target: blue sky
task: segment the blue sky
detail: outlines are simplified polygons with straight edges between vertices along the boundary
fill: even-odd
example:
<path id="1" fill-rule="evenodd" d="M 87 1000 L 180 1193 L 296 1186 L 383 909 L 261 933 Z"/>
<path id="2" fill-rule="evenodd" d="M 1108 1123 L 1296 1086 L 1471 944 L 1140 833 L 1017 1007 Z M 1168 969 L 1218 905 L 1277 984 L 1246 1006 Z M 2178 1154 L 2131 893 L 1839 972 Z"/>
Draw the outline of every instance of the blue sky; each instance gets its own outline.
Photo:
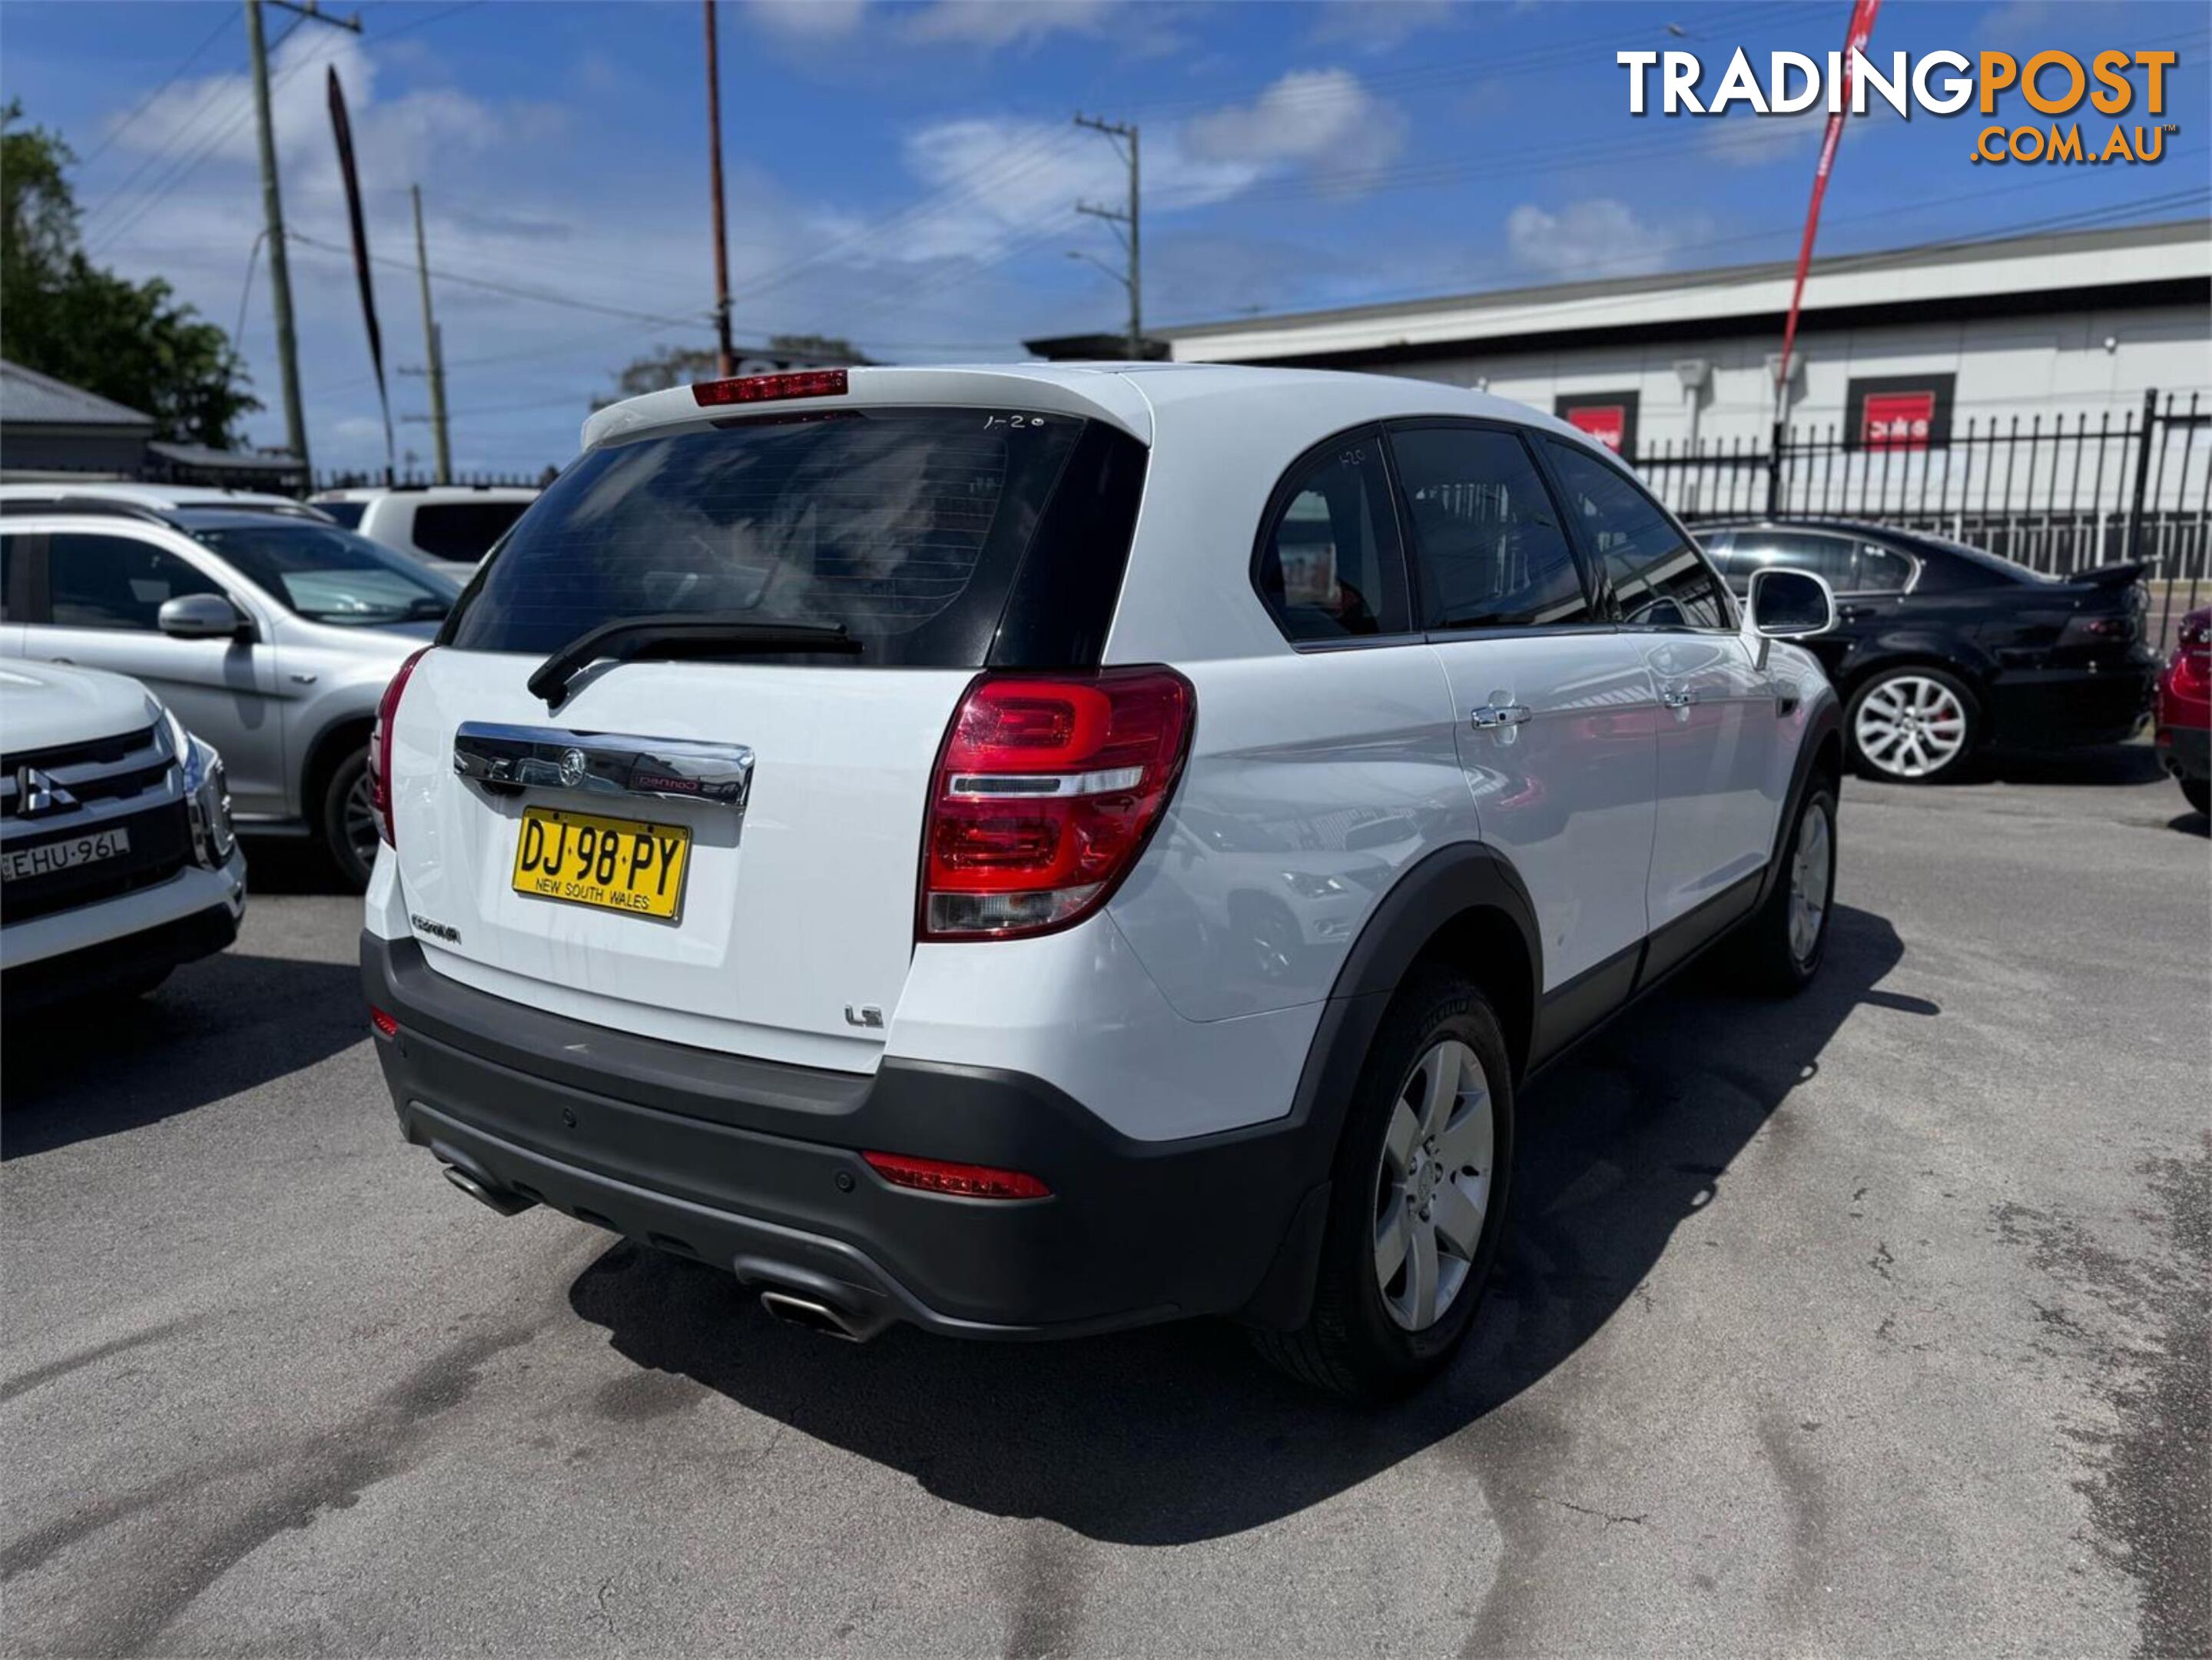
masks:
<path id="1" fill-rule="evenodd" d="M 1824 53 L 1841 41 L 1846 0 L 1442 4 L 1427 0 L 1170 4 L 1162 0 L 729 1 L 720 14 L 736 331 L 848 334 L 877 357 L 903 362 L 1016 357 L 1023 337 L 1121 326 L 1121 289 L 1071 250 L 1118 261 L 1108 228 L 1072 211 L 1077 198 L 1117 198 L 1122 166 L 1107 140 L 1068 125 L 1075 109 L 1141 125 L 1146 156 L 1146 316 L 1155 324 L 1773 258 L 1794 254 L 1817 142 L 1819 119 L 1632 119 L 1616 49 L 1688 47 L 1716 77 L 1735 46 Z M 347 85 L 377 257 L 411 259 L 407 185 L 422 185 L 447 359 L 458 467 L 530 471 L 573 453 L 579 423 L 623 362 L 659 344 L 710 341 L 701 9 L 695 4 L 368 0 L 362 36 L 307 24 L 275 53 L 277 124 L 312 444 L 319 466 L 381 465 L 382 447 L 323 98 L 325 61 Z M 74 146 L 88 246 L 132 277 L 160 274 L 225 329 L 234 325 L 261 210 L 235 0 L 11 0 L 0 9 L 0 89 Z M 2098 215 L 2160 220 L 2205 211 L 2172 198 L 2207 180 L 2212 26 L 2197 0 L 2011 0 L 1996 4 L 1887 0 L 1873 44 L 1881 51 L 2175 48 L 2167 160 L 2152 167 L 1977 167 L 1966 158 L 1977 119 L 1877 117 L 1853 125 L 1831 189 L 1820 248 L 1841 252 Z M 266 409 L 246 423 L 255 442 L 282 439 L 265 264 L 246 299 L 240 345 Z M 388 363 L 423 361 L 419 305 L 410 271 L 378 268 Z M 395 417 L 428 407 L 420 378 L 393 376 Z M 400 446 L 428 456 L 428 428 L 403 421 Z"/>

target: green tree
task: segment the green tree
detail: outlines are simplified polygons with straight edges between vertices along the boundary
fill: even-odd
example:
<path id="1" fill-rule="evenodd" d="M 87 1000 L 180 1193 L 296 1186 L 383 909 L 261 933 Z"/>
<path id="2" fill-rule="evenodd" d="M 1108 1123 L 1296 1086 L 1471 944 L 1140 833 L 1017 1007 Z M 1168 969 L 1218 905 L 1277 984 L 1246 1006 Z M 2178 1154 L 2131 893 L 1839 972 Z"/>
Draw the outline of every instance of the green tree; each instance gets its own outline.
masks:
<path id="1" fill-rule="evenodd" d="M 173 299 L 172 286 L 158 277 L 137 284 L 89 263 L 79 244 L 78 212 L 65 172 L 75 158 L 58 134 L 21 125 L 21 104 L 12 100 L 0 112 L 0 356 L 150 415 L 162 437 L 229 449 L 236 442 L 235 424 L 243 415 L 259 407 L 226 332 Z"/>

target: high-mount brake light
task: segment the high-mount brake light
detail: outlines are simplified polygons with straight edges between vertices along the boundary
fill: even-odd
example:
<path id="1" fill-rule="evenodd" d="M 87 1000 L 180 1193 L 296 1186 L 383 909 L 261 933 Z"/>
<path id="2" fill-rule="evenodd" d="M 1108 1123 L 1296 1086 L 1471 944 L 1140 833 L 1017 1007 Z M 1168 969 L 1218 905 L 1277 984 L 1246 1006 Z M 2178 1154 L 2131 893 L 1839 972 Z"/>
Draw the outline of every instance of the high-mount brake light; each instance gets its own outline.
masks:
<path id="1" fill-rule="evenodd" d="M 945 1195 L 994 1200 L 1022 1200 L 1049 1197 L 1051 1190 L 1042 1180 L 1028 1173 L 948 1161 L 909 1157 L 874 1151 L 864 1151 L 862 1158 L 884 1179 L 893 1185 Z"/>
<path id="2" fill-rule="evenodd" d="M 404 660 L 386 686 L 380 700 L 368 751 L 368 766 L 371 800 L 382 842 L 396 849 L 391 781 L 392 731 L 402 695 L 416 665 L 432 647 L 419 648 Z"/>
<path id="3" fill-rule="evenodd" d="M 691 388 L 696 404 L 708 407 L 797 398 L 842 396 L 848 392 L 848 371 L 840 368 L 747 376 L 694 383 Z"/>
<path id="4" fill-rule="evenodd" d="M 925 837 L 917 933 L 924 940 L 1023 937 L 1071 926 L 1102 906 L 1135 863 L 1161 818 L 1188 750 L 1194 714 L 1195 691 L 1183 677 L 1165 667 L 1115 668 L 1088 675 L 985 675 L 971 684 L 953 714 L 934 774 Z"/>

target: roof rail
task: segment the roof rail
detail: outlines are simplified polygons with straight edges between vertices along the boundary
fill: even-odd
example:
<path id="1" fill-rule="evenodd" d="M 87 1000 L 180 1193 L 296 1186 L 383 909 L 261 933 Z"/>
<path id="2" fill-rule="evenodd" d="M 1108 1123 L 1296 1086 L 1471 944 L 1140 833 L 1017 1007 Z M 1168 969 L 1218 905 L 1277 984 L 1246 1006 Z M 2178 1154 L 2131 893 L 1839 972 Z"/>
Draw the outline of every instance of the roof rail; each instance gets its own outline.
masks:
<path id="1" fill-rule="evenodd" d="M 137 502 L 79 496 L 59 496 L 49 499 L 21 498 L 0 498 L 0 516 L 79 515 L 127 518 L 179 528 L 170 511 Z"/>

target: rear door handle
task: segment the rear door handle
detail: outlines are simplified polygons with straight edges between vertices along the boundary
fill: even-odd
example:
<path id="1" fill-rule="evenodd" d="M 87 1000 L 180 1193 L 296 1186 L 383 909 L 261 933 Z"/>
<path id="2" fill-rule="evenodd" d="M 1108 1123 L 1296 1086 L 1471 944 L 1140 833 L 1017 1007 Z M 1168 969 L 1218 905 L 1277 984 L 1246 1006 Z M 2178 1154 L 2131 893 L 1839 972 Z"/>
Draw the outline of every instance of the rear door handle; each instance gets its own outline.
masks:
<path id="1" fill-rule="evenodd" d="M 1486 703 L 1473 709 L 1470 718 L 1472 726 L 1478 728 L 1517 726 L 1530 719 L 1531 711 L 1528 706 L 1515 702 L 1500 704 Z"/>
<path id="2" fill-rule="evenodd" d="M 1663 687 L 1660 694 L 1662 705 L 1670 709 L 1686 709 L 1696 702 L 1696 691 L 1686 686 Z"/>

